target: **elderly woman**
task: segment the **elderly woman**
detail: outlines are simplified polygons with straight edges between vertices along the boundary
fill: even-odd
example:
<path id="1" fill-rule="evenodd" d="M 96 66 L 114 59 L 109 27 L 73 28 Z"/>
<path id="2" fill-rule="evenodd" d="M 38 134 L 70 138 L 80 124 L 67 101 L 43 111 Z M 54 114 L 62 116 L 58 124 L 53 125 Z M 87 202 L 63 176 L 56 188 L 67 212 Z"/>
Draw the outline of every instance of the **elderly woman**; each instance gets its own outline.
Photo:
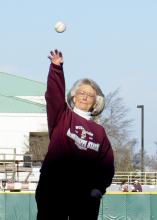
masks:
<path id="1" fill-rule="evenodd" d="M 56 50 L 49 55 L 51 62 L 47 83 L 47 90 L 45 94 L 47 105 L 47 110 L 48 126 L 50 142 L 48 147 L 48 151 L 41 168 L 41 172 L 39 182 L 36 191 L 36 199 L 38 212 L 37 215 L 37 220 L 96 220 L 98 216 L 100 203 L 102 195 L 105 193 L 107 187 L 110 186 L 114 173 L 114 165 L 113 152 L 109 141 L 106 135 L 104 128 L 92 120 L 94 116 L 99 115 L 104 107 L 104 96 L 100 88 L 94 81 L 87 79 L 80 80 L 75 83 L 68 95 L 67 100 L 65 100 L 65 84 L 63 70 L 63 58 L 62 53 Z"/>

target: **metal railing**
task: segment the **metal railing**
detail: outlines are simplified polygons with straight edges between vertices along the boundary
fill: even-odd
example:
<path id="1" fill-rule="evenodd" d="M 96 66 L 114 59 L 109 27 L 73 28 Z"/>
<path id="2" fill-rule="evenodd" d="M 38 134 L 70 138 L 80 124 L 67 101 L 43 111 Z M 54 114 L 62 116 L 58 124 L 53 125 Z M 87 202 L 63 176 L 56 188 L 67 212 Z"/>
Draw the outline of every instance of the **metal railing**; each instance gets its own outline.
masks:
<path id="1" fill-rule="evenodd" d="M 116 172 L 113 179 L 113 183 L 117 184 L 121 184 L 122 182 L 126 182 L 131 185 L 136 180 L 137 180 L 143 185 L 157 185 L 157 172 L 145 172 L 135 171 L 137 172 L 133 171 L 135 172 Z"/>
<path id="2" fill-rule="evenodd" d="M 0 158 L 0 174 L 3 173 L 6 180 L 7 179 L 12 175 L 7 175 L 10 173 L 14 174 L 12 176 L 13 181 L 24 181 L 20 179 L 20 173 L 25 173 L 29 172 L 30 174 L 35 175 L 34 171 L 35 172 L 39 172 L 42 162 L 41 160 L 31 160 L 30 158 L 26 158 L 25 160 L 18 159 L 12 160 L 1 160 Z M 112 183 L 117 184 L 121 184 L 122 182 L 126 182 L 129 184 L 133 184 L 134 181 L 137 180 L 142 184 L 151 185 L 157 185 L 157 172 L 145 172 L 136 171 L 132 172 L 116 172 L 113 178 L 113 179 Z M 25 182 L 28 181 L 28 176 L 25 180 Z M 36 182 L 38 182 L 38 179 L 36 179 Z M 16 156 L 20 156 L 22 155 L 18 155 Z M 37 168 L 39 169 L 34 169 Z"/>
<path id="3" fill-rule="evenodd" d="M 14 155 L 14 159 L 13 160 L 9 159 L 6 159 L 6 155 L 4 155 L 0 154 L 0 182 L 5 181 L 3 182 L 11 183 L 15 183 L 17 182 L 25 184 L 34 183 L 38 184 L 40 169 L 42 162 L 41 160 L 32 160 L 30 156 L 32 155 L 26 155 L 18 154 Z M 143 185 L 157 185 L 157 172 L 145 172 L 136 171 L 132 172 L 116 172 L 113 178 L 112 184 L 117 184 L 119 185 L 126 181 L 129 185 L 132 185 L 135 180 L 137 180 Z"/>
<path id="4" fill-rule="evenodd" d="M 29 172 L 29 174 L 32 170 L 32 155 L 24 154 L 0 154 L 0 174 L 3 174 L 4 178 L 4 179 L 9 180 L 11 179 L 13 182 L 17 180 L 19 180 L 19 172 Z M 0 179 L 1 177 L 3 175 L 0 175 Z"/>
<path id="5" fill-rule="evenodd" d="M 2 157 L 2 153 L 0 156 L 0 189 L 4 191 L 7 190 L 14 190 L 12 191 L 19 190 L 25 190 L 34 191 L 36 188 L 39 178 L 39 172 L 42 162 L 43 161 L 37 160 L 32 160 L 30 156 L 31 155 L 28 155 L 16 154 L 14 160 L 10 159 L 5 159 L 7 155 L 3 155 L 3 160 Z"/>

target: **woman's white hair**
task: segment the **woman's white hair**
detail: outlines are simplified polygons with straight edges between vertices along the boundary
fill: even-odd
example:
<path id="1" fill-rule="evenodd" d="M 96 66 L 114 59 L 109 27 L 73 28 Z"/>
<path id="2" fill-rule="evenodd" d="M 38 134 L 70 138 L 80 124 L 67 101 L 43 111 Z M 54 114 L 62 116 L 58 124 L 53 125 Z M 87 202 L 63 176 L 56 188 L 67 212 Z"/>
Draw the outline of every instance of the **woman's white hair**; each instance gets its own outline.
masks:
<path id="1" fill-rule="evenodd" d="M 73 97 L 75 96 L 77 91 L 81 85 L 90 85 L 96 92 L 96 102 L 94 106 L 92 113 L 91 111 L 92 116 L 97 116 L 103 111 L 105 104 L 105 99 L 104 95 L 101 90 L 99 86 L 98 86 L 96 82 L 90 79 L 84 78 L 86 79 L 81 79 L 76 81 L 67 95 L 67 102 L 69 106 L 73 109 L 74 107 Z"/>

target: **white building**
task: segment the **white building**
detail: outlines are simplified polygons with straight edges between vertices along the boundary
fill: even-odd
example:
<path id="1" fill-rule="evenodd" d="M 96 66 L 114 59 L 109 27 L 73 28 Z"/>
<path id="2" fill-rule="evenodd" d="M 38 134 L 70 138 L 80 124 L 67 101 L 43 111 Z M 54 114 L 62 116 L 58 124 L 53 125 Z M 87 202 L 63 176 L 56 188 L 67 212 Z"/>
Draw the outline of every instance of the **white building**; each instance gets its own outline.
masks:
<path id="1" fill-rule="evenodd" d="M 16 154 L 24 154 L 27 150 L 26 146 L 29 145 L 29 138 L 31 131 L 36 133 L 41 132 L 47 132 L 47 121 L 45 104 L 45 100 L 44 96 L 46 88 L 46 85 L 43 83 L 31 80 L 17 76 L 4 73 L 0 72 L 0 155 L 13 153 L 13 148 Z"/>

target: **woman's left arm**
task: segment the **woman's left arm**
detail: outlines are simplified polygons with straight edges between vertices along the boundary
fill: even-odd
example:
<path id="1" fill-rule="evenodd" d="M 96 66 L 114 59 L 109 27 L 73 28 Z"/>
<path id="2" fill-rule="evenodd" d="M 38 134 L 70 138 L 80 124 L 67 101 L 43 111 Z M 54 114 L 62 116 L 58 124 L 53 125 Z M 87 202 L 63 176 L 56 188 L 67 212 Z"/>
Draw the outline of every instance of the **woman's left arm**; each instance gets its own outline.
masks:
<path id="1" fill-rule="evenodd" d="M 103 141 L 99 154 L 99 158 L 98 163 L 99 163 L 98 168 L 98 187 L 103 194 L 106 190 L 106 188 L 110 186 L 112 182 L 112 179 L 114 175 L 115 170 L 114 165 L 114 157 L 112 148 L 109 140 L 106 134 L 107 133 L 105 133 Z"/>

